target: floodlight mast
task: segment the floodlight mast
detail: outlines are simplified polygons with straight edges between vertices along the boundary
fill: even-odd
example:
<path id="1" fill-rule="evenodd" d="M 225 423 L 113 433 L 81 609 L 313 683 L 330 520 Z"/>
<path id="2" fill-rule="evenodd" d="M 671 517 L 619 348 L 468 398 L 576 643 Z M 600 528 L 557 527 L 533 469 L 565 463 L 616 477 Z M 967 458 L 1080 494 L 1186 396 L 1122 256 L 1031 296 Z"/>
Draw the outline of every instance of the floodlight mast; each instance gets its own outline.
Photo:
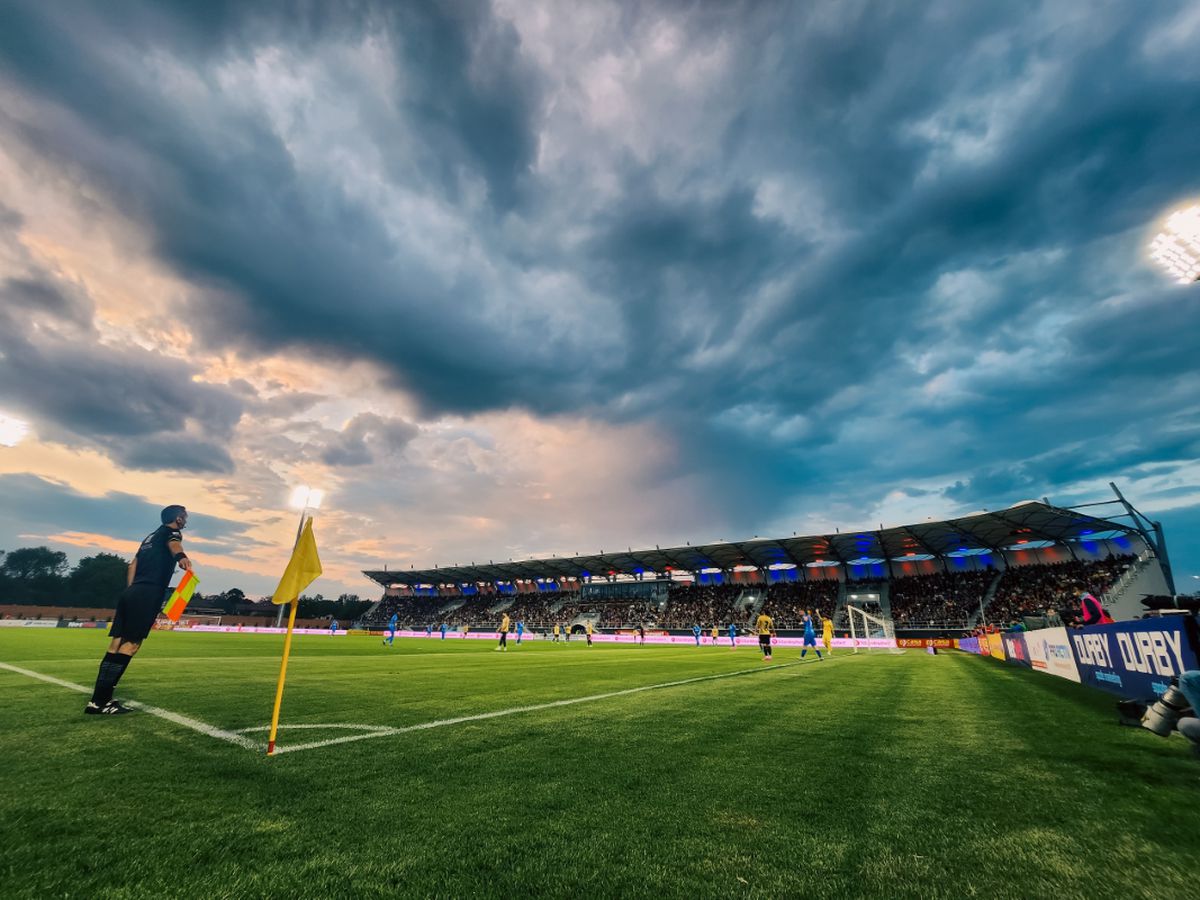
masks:
<path id="1" fill-rule="evenodd" d="M 1155 262 L 1180 284 L 1190 284 L 1200 281 L 1200 204 L 1196 204 L 1170 214 L 1161 230 L 1149 244 L 1149 255 Z"/>

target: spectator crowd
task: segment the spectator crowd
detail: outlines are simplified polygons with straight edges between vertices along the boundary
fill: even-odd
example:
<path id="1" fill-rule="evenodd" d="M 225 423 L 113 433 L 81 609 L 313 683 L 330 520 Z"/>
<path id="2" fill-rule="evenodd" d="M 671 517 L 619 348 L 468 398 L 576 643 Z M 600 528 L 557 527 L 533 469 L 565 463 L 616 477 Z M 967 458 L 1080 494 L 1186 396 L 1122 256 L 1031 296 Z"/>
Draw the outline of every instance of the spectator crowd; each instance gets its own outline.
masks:
<path id="1" fill-rule="evenodd" d="M 771 616 L 778 630 L 800 629 L 806 609 L 832 618 L 838 602 L 839 583 L 833 579 L 769 584 L 700 585 L 681 581 L 671 586 L 666 604 L 639 599 L 582 599 L 577 591 L 548 591 L 514 594 L 492 593 L 453 597 L 407 596 L 387 597 L 360 623 L 366 627 L 382 628 L 395 613 L 400 628 L 437 630 L 443 621 L 454 629 L 494 629 L 505 612 L 513 623 L 524 622 L 527 631 L 549 631 L 556 623 L 564 628 L 584 614 L 600 629 L 644 627 L 681 630 L 698 625 L 707 632 L 714 625 L 724 630 L 731 622 L 745 629 L 759 610 Z M 1101 598 L 1135 559 L 1131 555 L 1087 562 L 1075 561 L 1004 569 L 986 611 L 987 622 L 1007 623 L 1025 616 L 1060 616 L 1069 623 L 1079 610 L 1079 596 L 1086 590 Z M 914 575 L 891 579 L 889 593 L 892 617 L 897 628 L 930 627 L 962 628 L 976 614 L 998 572 L 992 568 L 969 572 Z"/>
<path id="2" fill-rule="evenodd" d="M 927 626 L 936 627 L 962 627 L 979 609 L 986 593 L 997 573 L 991 567 L 987 569 L 967 572 L 946 572 L 908 576 L 895 579 L 890 583 L 890 606 L 894 623 L 898 628 Z"/>
<path id="3" fill-rule="evenodd" d="M 832 618 L 838 603 L 839 582 L 834 579 L 802 582 L 780 582 L 770 586 L 761 610 L 772 618 L 777 629 L 791 630 L 803 628 L 802 618 L 807 610 L 812 609 L 814 616 L 819 612 L 822 617 Z M 821 630 L 818 622 L 816 628 Z"/>
<path id="4" fill-rule="evenodd" d="M 985 612 L 989 623 L 1012 623 L 1026 616 L 1044 616 L 1053 611 L 1066 622 L 1070 622 L 1079 614 L 1081 594 L 1088 592 L 1101 599 L 1137 558 L 1131 554 L 1093 561 L 1069 561 L 1044 565 L 1015 567 L 1005 570 L 992 600 Z"/>

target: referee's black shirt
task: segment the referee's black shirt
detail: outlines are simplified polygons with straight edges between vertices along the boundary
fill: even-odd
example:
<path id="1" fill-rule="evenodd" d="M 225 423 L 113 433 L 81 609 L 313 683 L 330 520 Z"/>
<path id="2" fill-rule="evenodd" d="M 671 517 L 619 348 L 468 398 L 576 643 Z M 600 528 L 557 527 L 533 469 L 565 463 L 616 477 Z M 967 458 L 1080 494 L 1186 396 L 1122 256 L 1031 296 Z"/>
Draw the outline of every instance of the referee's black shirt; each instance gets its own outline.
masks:
<path id="1" fill-rule="evenodd" d="M 182 540 L 181 532 L 176 528 L 166 525 L 162 525 L 142 541 L 136 556 L 136 570 L 133 585 L 142 584 L 154 586 L 163 591 L 168 587 L 176 564 L 168 542 Z"/>

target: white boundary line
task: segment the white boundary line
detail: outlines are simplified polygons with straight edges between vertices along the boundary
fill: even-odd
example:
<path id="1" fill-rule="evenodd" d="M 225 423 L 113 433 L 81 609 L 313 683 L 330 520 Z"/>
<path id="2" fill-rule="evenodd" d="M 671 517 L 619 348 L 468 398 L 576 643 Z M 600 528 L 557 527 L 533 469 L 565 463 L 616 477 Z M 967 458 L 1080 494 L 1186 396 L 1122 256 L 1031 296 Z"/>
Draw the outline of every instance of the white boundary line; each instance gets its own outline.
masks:
<path id="1" fill-rule="evenodd" d="M 247 749 L 258 751 L 263 749 L 262 745 L 240 734 L 224 730 L 195 719 L 167 710 L 135 701 L 125 701 L 125 705 L 217 739 L 223 740 Z M 13 672 L 36 680 L 66 688 L 85 694 L 91 694 L 92 690 L 82 685 L 9 664 L 0 662 L 0 669 Z"/>
<path id="2" fill-rule="evenodd" d="M 567 706 L 685 685 L 789 668 L 800 663 L 792 662 L 691 678 L 573 698 L 422 723 L 408 726 L 398 727 L 301 744 L 276 747 L 275 755 L 370 739 L 476 721 L 505 717 L 511 715 Z"/>
<path id="3" fill-rule="evenodd" d="M 362 724 L 333 723 L 329 724 L 311 723 L 313 724 L 278 724 L 278 729 L 332 729 L 355 730 L 367 732 L 386 731 L 390 732 L 393 726 L 386 726 Z M 254 726 L 236 730 L 240 734 L 247 734 L 257 732 L 270 732 L 270 726 Z"/>
<path id="4" fill-rule="evenodd" d="M 301 744 L 276 747 L 275 755 L 430 729 L 591 702 L 679 686 L 785 669 L 807 664 L 808 660 L 796 660 L 791 662 L 702 676 L 578 697 L 398 727 L 349 724 L 307 724 L 281 725 L 280 728 L 301 729 L 353 729 L 361 733 Z M 126 705 L 206 735 L 258 752 L 265 750 L 263 745 L 245 736 L 250 733 L 270 730 L 268 726 L 255 726 L 231 732 L 167 710 L 134 701 L 126 701 Z M 0 669 L 90 695 L 90 689 L 78 684 L 23 668 L 0 662 Z M 855 655 L 841 655 L 838 659 L 852 659 Z M 800 673 L 787 673 L 796 676 Z"/>

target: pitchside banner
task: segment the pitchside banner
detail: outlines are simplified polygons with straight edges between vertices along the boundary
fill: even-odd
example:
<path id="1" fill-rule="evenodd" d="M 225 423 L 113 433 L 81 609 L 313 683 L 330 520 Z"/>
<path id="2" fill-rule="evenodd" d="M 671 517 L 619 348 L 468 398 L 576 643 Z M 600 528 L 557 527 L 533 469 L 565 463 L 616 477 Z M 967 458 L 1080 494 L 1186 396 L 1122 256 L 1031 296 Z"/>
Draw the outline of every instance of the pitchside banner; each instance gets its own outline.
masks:
<path id="1" fill-rule="evenodd" d="M 955 643 L 954 639 L 946 638 L 898 638 L 896 642 L 896 646 L 901 649 L 920 649 L 932 647 L 939 649 L 951 649 L 955 648 Z"/>
<path id="2" fill-rule="evenodd" d="M 1032 668 L 1026 642 L 1026 636 L 1024 632 L 1008 632 L 1001 635 L 1006 658 L 1009 663 L 1028 668 Z"/>
<path id="3" fill-rule="evenodd" d="M 1002 634 L 996 633 L 991 633 L 986 636 L 986 641 L 989 654 L 994 658 L 1001 660 L 1005 660 L 1005 653 Z"/>
<path id="4" fill-rule="evenodd" d="M 1148 699 L 1160 695 L 1165 691 L 1171 678 L 1186 670 L 1200 668 L 1195 648 L 1195 626 L 1190 618 L 1168 617 L 1086 627 L 1069 633 L 1071 643 L 1081 682 L 1127 698 Z"/>
<path id="5" fill-rule="evenodd" d="M 1077 682 L 1081 680 L 1072 651 L 1067 629 L 1062 627 L 1033 630 L 1025 634 L 1025 642 L 1029 655 L 1030 664 L 1034 670 L 1055 675 Z"/>

